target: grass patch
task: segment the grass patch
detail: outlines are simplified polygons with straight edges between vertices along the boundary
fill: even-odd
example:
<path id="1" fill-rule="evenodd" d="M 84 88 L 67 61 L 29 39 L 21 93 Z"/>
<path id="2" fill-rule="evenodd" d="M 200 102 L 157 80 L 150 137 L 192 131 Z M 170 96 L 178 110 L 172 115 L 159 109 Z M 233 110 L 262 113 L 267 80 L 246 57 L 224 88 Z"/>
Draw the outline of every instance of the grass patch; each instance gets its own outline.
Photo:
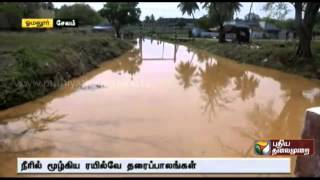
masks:
<path id="1" fill-rule="evenodd" d="M 173 38 L 163 38 L 161 39 L 173 42 L 177 42 L 191 47 L 205 50 L 209 52 L 217 55 L 226 57 L 237 61 L 240 63 L 252 64 L 262 66 L 279 70 L 290 73 L 295 74 L 301 75 L 305 77 L 310 78 L 320 79 L 320 42 L 316 41 L 312 42 L 313 59 L 312 61 L 308 61 L 294 58 L 296 46 L 296 43 L 292 42 L 288 42 L 276 40 L 263 40 L 255 41 L 250 44 L 240 44 L 242 45 L 231 43 L 219 43 L 213 39 L 197 39 L 193 40 L 190 38 L 181 38 L 176 40 Z"/>
<path id="2" fill-rule="evenodd" d="M 36 98 L 44 95 L 62 85 L 66 81 L 83 74 L 94 68 L 98 67 L 101 62 L 118 56 L 132 48 L 132 44 L 122 40 L 114 39 L 106 35 L 93 33 L 87 34 L 48 32 L 30 32 L 16 33 L 11 32 L 7 33 L 0 33 L 1 42 L 0 47 L 0 109 L 4 109 Z"/>

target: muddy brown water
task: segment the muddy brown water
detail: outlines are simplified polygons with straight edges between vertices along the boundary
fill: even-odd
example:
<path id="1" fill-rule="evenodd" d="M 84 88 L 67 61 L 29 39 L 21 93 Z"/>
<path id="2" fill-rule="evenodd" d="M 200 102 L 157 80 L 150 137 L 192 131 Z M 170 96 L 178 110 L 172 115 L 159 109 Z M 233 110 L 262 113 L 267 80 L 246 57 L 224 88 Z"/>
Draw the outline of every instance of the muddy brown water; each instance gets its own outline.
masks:
<path id="1" fill-rule="evenodd" d="M 16 176 L 16 157 L 256 157 L 253 147 L 254 140 L 276 138 L 299 139 L 303 128 L 305 110 L 310 107 L 320 105 L 320 81 L 311 80 L 269 69 L 249 65 L 239 64 L 234 61 L 183 46 L 149 39 L 139 41 L 134 49 L 118 58 L 104 63 L 97 69 L 66 83 L 59 89 L 41 98 L 0 112 L 0 176 Z M 292 156 L 292 170 L 295 165 L 295 158 Z M 283 176 L 294 176 L 293 172 Z M 250 175 L 254 176 L 272 176 L 270 175 Z"/>

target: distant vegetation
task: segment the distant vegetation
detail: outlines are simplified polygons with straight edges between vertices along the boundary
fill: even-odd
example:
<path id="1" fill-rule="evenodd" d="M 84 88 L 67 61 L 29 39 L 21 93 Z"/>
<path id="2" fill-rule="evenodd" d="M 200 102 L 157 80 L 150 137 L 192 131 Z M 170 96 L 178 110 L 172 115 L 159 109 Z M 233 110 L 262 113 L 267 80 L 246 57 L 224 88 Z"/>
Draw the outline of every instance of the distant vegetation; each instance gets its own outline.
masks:
<path id="1" fill-rule="evenodd" d="M 79 25 L 95 25 L 101 23 L 103 20 L 99 13 L 98 13 L 88 5 L 86 4 L 73 4 L 75 5 L 68 6 L 64 5 L 57 11 L 56 18 L 78 19 Z"/>
<path id="2" fill-rule="evenodd" d="M 143 23 L 147 24 L 151 24 L 156 22 L 156 21 L 153 14 L 149 15 L 151 16 L 145 16 L 145 18 L 143 22 Z"/>
<path id="3" fill-rule="evenodd" d="M 139 3 L 133 2 L 135 3 L 126 3 L 120 2 L 122 3 L 112 2 L 107 2 L 104 6 L 99 12 L 101 16 L 106 18 L 112 25 L 114 28 L 116 32 L 117 37 L 120 38 L 120 31 L 123 26 L 131 24 L 135 24 L 140 23 L 139 17 L 140 17 L 141 12 L 140 8 L 137 7 Z"/>
<path id="4" fill-rule="evenodd" d="M 51 2 L 47 3 L 43 2 L 39 3 L 34 3 L 30 2 L 26 3 L 21 2 L 17 3 L 0 2 L 0 30 L 17 30 L 21 29 L 21 18 L 32 18 L 43 17 L 44 13 L 42 13 L 46 10 L 50 11 L 52 10 L 53 12 L 53 5 Z"/>
<path id="5" fill-rule="evenodd" d="M 95 25 L 102 22 L 104 19 L 100 15 L 100 14 L 93 9 L 88 5 L 79 3 L 69 6 L 64 5 L 59 9 L 55 8 L 51 2 L 47 3 L 43 2 L 25 3 L 21 2 L 17 3 L 1 2 L 0 5 L 0 30 L 21 30 L 21 18 L 60 18 L 71 19 L 73 18 L 78 20 L 80 26 L 85 25 Z"/>

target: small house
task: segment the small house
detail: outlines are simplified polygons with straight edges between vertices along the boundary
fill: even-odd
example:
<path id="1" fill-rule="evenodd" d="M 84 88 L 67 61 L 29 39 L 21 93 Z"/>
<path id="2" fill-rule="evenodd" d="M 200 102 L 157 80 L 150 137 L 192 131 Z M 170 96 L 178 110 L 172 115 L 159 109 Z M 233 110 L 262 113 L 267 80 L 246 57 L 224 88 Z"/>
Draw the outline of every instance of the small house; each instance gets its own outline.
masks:
<path id="1" fill-rule="evenodd" d="M 225 22 L 224 25 L 225 26 L 233 26 L 238 28 L 242 28 L 244 30 L 245 28 L 249 28 L 249 33 L 250 31 L 251 38 L 258 39 L 263 39 L 261 38 L 268 39 L 278 39 L 281 34 L 281 30 L 272 24 L 268 23 L 265 21 L 250 21 L 238 19 L 236 19 L 234 20 Z M 228 35 L 228 37 L 231 36 L 233 35 Z"/>
<path id="2" fill-rule="evenodd" d="M 276 27 L 272 24 L 268 23 L 265 21 L 260 21 L 259 24 L 260 26 L 263 30 L 263 38 L 279 39 L 279 35 L 280 29 Z"/>
<path id="3" fill-rule="evenodd" d="M 287 40 L 291 40 L 295 39 L 295 32 L 291 30 L 283 29 L 281 31 L 280 29 L 279 35 L 279 39 Z"/>
<path id="4" fill-rule="evenodd" d="M 238 20 L 234 21 L 229 21 L 224 23 L 224 29 L 225 37 L 227 41 L 237 42 L 241 43 L 242 42 L 249 42 L 250 38 L 250 27 L 246 24 L 245 23 Z M 209 30 L 219 33 L 219 27 L 214 27 L 216 28 L 212 28 Z"/>

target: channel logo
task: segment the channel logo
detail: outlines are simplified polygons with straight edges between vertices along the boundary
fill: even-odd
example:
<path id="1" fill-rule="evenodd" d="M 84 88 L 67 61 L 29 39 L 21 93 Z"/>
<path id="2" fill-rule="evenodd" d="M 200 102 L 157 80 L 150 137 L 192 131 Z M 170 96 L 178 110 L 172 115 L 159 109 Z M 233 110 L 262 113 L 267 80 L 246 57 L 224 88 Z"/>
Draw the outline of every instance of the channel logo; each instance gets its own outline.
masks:
<path id="1" fill-rule="evenodd" d="M 256 154 L 261 155 L 270 155 L 271 149 L 271 142 L 269 141 L 256 141 L 255 144 L 255 150 Z"/>
<path id="2" fill-rule="evenodd" d="M 255 141 L 254 149 L 257 155 L 265 155 L 278 156 L 276 155 L 285 156 L 304 155 L 304 156 L 313 154 L 315 150 L 314 147 L 314 139 L 308 139 L 292 140 L 278 139 L 275 139 L 271 140 L 263 140 Z"/>

